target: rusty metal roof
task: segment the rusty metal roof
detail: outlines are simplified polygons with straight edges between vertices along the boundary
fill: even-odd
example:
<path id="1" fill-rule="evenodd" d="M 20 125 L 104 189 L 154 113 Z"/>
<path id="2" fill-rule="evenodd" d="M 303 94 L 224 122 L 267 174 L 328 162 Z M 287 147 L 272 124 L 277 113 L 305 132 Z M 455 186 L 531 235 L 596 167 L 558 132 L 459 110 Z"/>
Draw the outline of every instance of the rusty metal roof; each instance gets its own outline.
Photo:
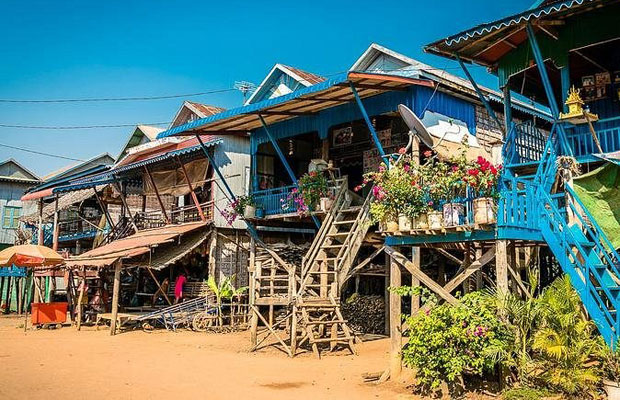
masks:
<path id="1" fill-rule="evenodd" d="M 177 225 L 167 225 L 163 227 L 140 231 L 128 237 L 114 241 L 110 243 L 87 252 L 75 257 L 71 257 L 66 260 L 67 267 L 85 266 L 90 267 L 103 267 L 108 266 L 119 260 L 133 258 L 150 252 L 152 248 L 167 243 L 171 243 L 183 235 L 204 227 L 208 224 L 204 222 L 194 222 Z"/>

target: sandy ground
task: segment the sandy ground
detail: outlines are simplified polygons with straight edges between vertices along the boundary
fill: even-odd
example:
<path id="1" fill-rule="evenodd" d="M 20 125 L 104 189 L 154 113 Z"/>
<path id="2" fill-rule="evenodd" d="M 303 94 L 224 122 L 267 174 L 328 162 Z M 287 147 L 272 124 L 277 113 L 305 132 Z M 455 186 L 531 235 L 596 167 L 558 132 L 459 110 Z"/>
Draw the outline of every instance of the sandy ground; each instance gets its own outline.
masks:
<path id="1" fill-rule="evenodd" d="M 293 399 L 297 400 L 342 399 L 412 399 L 402 383 L 393 382 L 380 385 L 363 383 L 361 373 L 378 371 L 387 367 L 389 341 L 385 339 L 364 343 L 358 346 L 359 356 L 352 356 L 345 353 L 330 354 L 319 360 L 309 353 L 291 359 L 274 348 L 249 353 L 249 332 L 226 334 L 204 334 L 185 331 L 174 333 L 163 331 L 152 332 L 132 331 L 111 337 L 107 330 L 96 331 L 88 327 L 79 332 L 68 325 L 59 330 L 38 330 L 25 333 L 18 327 L 23 321 L 14 317 L 0 317 L 0 399 L 58 399 L 62 398 L 93 399 L 240 399 Z"/>

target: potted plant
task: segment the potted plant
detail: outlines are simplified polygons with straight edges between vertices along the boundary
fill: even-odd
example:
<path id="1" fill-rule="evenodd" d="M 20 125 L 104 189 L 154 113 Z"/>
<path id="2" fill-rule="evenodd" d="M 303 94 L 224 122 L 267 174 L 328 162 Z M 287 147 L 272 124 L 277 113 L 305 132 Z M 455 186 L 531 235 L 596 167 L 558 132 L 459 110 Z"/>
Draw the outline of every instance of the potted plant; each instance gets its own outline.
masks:
<path id="1" fill-rule="evenodd" d="M 294 208 L 300 216 L 304 216 L 324 205 L 328 210 L 331 206 L 330 201 L 332 201 L 329 188 L 328 180 L 324 174 L 313 171 L 304 175 L 298 179 L 298 188 L 292 189 L 285 199 L 282 199 L 282 210 L 289 210 Z"/>
<path id="2" fill-rule="evenodd" d="M 493 165 L 483 157 L 478 157 L 477 160 L 470 164 L 464 179 L 476 196 L 473 201 L 474 221 L 477 224 L 491 224 L 496 222 L 496 210 L 495 201 L 498 196 L 498 181 L 502 167 Z"/>
<path id="3" fill-rule="evenodd" d="M 446 187 L 446 201 L 443 205 L 443 222 L 445 226 L 456 226 L 464 224 L 465 218 L 465 207 L 463 203 L 466 193 L 466 185 L 464 179 L 468 165 L 464 151 L 460 156 L 451 160 L 451 165 L 446 169 L 446 176 L 444 180 Z"/>

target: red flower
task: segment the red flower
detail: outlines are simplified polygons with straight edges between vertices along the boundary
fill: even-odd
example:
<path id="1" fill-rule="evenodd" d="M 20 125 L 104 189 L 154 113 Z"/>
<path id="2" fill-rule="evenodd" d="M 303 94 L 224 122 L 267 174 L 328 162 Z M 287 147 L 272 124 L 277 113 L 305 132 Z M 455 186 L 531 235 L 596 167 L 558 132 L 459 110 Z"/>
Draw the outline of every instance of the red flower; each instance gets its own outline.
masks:
<path id="1" fill-rule="evenodd" d="M 357 192 L 361 190 L 362 189 L 362 185 L 357 185 L 354 189 L 355 192 Z"/>
<path id="2" fill-rule="evenodd" d="M 429 150 L 426 151 L 422 154 L 426 157 L 430 157 L 432 154 L 433 153 Z"/>
<path id="3" fill-rule="evenodd" d="M 475 176 L 477 176 L 478 175 L 480 171 L 477 169 L 470 169 L 467 171 L 468 175 Z"/>
<path id="4" fill-rule="evenodd" d="M 405 154 L 406 154 L 406 148 L 403 147 L 399 149 L 398 152 L 398 153 L 402 155 Z"/>
<path id="5" fill-rule="evenodd" d="M 457 165 L 453 165 L 452 167 L 452 171 L 455 172 L 456 172 L 460 169 L 459 168 Z"/>

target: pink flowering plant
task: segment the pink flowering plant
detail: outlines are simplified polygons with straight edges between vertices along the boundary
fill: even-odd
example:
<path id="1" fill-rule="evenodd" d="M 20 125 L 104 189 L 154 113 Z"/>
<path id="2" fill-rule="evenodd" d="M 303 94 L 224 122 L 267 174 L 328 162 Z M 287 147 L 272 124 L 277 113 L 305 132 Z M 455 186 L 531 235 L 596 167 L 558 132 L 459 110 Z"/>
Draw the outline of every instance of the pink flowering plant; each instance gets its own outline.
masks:
<path id="1" fill-rule="evenodd" d="M 412 163 L 411 158 L 402 153 L 403 157 L 388 169 L 385 164 L 381 164 L 377 172 L 366 173 L 362 184 L 357 189 L 372 183 L 373 200 L 370 207 L 370 213 L 373 222 L 384 222 L 397 219 L 399 214 L 404 214 L 410 217 L 416 217 L 425 211 L 427 207 L 423 185 L 423 177 L 420 172 L 420 167 Z"/>
<path id="2" fill-rule="evenodd" d="M 298 181 L 298 185 L 299 189 L 293 188 L 288 194 L 286 198 L 282 200 L 282 209 L 285 211 L 295 210 L 300 215 L 306 215 L 310 212 L 316 210 L 321 198 L 326 197 L 331 197 L 331 193 L 329 189 L 329 182 L 324 174 L 313 171 L 302 176 Z"/>
<path id="3" fill-rule="evenodd" d="M 255 199 L 250 195 L 245 196 L 240 196 L 230 203 L 228 205 L 225 209 L 219 211 L 224 218 L 228 224 L 232 226 L 232 225 L 239 215 L 243 215 L 245 210 L 245 206 L 256 206 Z"/>
<path id="4" fill-rule="evenodd" d="M 396 219 L 400 213 L 414 218 L 430 210 L 440 210 L 445 203 L 463 202 L 467 197 L 467 189 L 472 187 L 474 195 L 493 197 L 497 196 L 497 188 L 498 180 L 501 174 L 501 166 L 495 166 L 481 156 L 475 161 L 467 161 L 465 151 L 449 160 L 439 160 L 429 151 L 424 153 L 425 159 L 423 165 L 418 165 L 403 151 L 399 151 L 401 157 L 388 169 L 385 164 L 381 164 L 378 171 L 365 174 L 363 183 L 355 189 L 359 190 L 366 185 L 372 184 L 372 193 L 374 197 L 370 211 L 373 222 L 384 222 Z"/>
<path id="5" fill-rule="evenodd" d="M 481 376 L 486 372 L 493 372 L 496 362 L 490 349 L 505 346 L 509 333 L 496 314 L 497 311 L 492 297 L 488 296 L 481 292 L 473 292 L 462 297 L 456 306 L 445 303 L 438 305 L 431 300 L 431 308 L 407 318 L 407 324 L 409 328 L 409 340 L 402 353 L 404 364 L 418 371 L 416 379 L 422 392 L 436 392 L 443 381 L 450 386 L 459 386 L 463 381 L 464 374 Z M 416 288 L 410 288 L 410 294 L 398 287 L 401 295 L 420 294 L 415 292 Z"/>

